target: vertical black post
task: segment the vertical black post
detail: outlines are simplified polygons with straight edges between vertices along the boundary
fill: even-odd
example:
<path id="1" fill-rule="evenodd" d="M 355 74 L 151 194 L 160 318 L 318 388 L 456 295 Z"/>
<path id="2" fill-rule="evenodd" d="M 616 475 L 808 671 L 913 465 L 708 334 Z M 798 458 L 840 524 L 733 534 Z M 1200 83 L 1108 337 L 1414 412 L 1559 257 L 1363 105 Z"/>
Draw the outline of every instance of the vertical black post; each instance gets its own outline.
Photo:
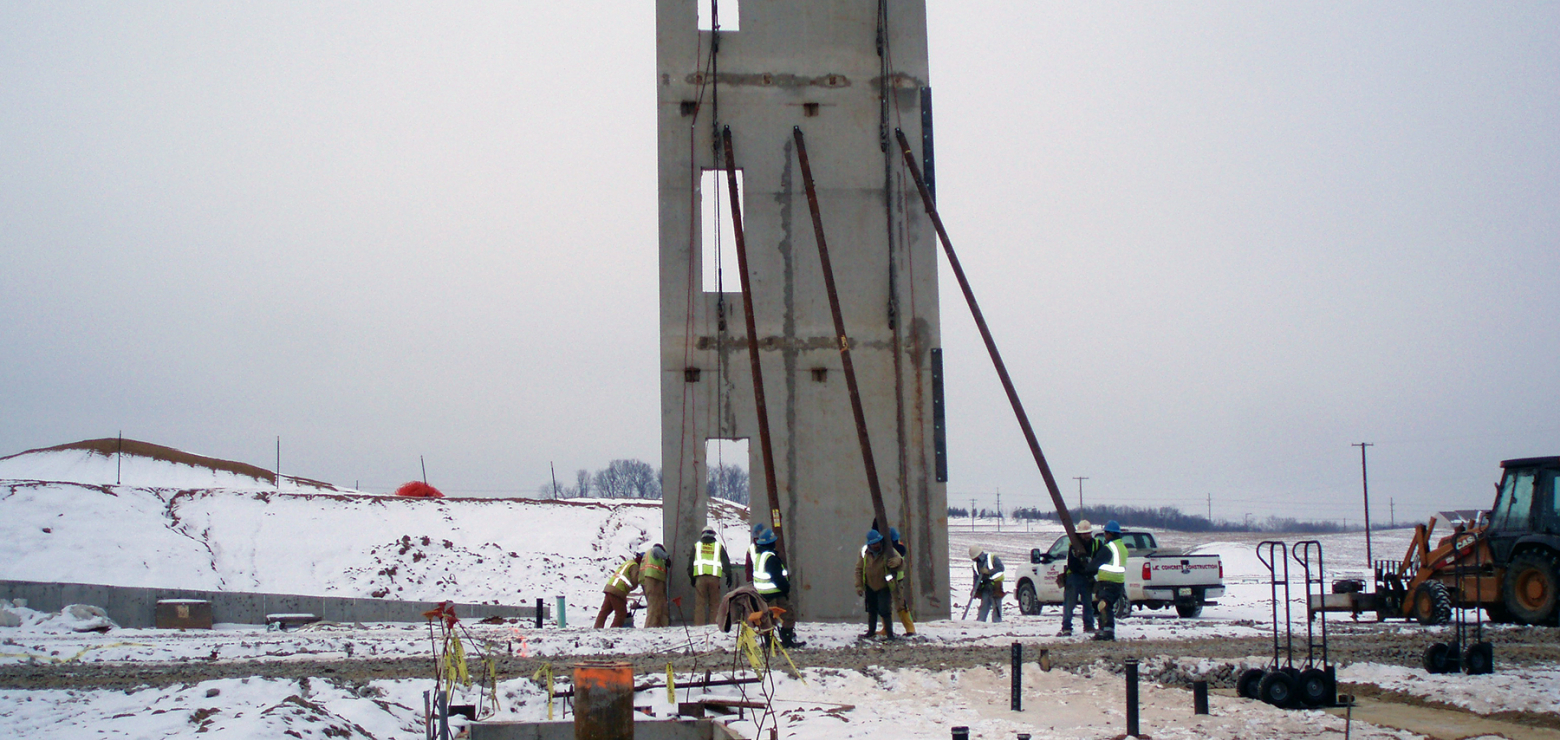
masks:
<path id="1" fill-rule="evenodd" d="M 1011 646 L 1011 711 L 1022 711 L 1022 643 L 1014 642 Z"/>
<path id="2" fill-rule="evenodd" d="M 1130 737 L 1136 737 L 1140 735 L 1139 728 L 1138 683 L 1138 661 L 1134 658 L 1128 658 L 1125 662 L 1126 684 L 1126 735 Z"/>
<path id="3" fill-rule="evenodd" d="M 1198 680 L 1193 682 L 1194 706 L 1194 714 L 1199 715 L 1209 715 L 1208 698 L 1208 686 L 1206 680 Z"/>
<path id="4" fill-rule="evenodd" d="M 969 740 L 969 728 L 966 726 L 957 726 L 951 728 L 951 736 L 952 740 Z"/>
<path id="5" fill-rule="evenodd" d="M 544 625 L 544 598 L 536 598 L 535 615 L 535 627 L 538 629 L 542 629 Z"/>

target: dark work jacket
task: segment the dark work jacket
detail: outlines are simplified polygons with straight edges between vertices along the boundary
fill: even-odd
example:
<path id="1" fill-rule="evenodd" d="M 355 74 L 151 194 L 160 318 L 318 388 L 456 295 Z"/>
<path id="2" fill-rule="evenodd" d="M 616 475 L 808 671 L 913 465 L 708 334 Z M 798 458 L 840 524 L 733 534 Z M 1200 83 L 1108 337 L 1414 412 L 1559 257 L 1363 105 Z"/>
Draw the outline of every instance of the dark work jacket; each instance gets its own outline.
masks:
<path id="1" fill-rule="evenodd" d="M 1090 568 L 1090 562 L 1100 549 L 1100 540 L 1094 536 L 1087 539 L 1088 549 L 1086 553 L 1080 553 L 1076 546 L 1070 544 L 1068 549 L 1066 571 L 1067 575 L 1084 575 L 1092 577 L 1093 572 Z"/>
<path id="2" fill-rule="evenodd" d="M 784 572 L 785 568 L 780 556 L 777 554 L 767 560 L 767 570 L 771 580 L 779 590 L 776 596 L 788 596 L 790 589 L 789 581 Z M 774 551 L 774 545 L 757 545 L 757 551 L 761 554 L 766 551 Z"/>
<path id="3" fill-rule="evenodd" d="M 1110 535 L 1104 535 L 1094 538 L 1094 553 L 1087 566 L 1083 572 L 1091 577 L 1096 577 L 1100 566 L 1111 562 L 1112 556 L 1110 549 L 1105 546 Z"/>

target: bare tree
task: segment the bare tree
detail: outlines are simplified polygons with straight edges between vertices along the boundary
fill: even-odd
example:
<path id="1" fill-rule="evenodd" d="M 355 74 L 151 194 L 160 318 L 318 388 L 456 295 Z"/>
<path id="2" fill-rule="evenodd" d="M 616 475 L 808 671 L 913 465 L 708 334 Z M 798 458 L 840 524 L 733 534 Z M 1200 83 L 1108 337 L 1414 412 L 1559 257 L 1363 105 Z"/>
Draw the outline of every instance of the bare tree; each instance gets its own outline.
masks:
<path id="1" fill-rule="evenodd" d="M 711 497 L 716 497 L 728 500 L 746 506 L 750 500 L 750 481 L 748 472 L 743 468 L 733 465 L 718 465 L 708 469 L 707 494 Z"/>

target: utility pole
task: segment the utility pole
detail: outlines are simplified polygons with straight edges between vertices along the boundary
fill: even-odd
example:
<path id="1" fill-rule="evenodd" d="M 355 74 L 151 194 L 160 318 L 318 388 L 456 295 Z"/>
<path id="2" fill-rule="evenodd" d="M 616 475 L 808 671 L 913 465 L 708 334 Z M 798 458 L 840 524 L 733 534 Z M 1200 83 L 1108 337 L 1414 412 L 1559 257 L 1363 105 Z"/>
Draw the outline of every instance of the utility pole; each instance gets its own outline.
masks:
<path id="1" fill-rule="evenodd" d="M 1207 518 L 1210 523 L 1212 522 L 1211 511 L 1211 492 L 1207 494 Z"/>
<path id="2" fill-rule="evenodd" d="M 1370 517 L 1368 491 L 1368 478 L 1366 458 L 1366 449 L 1374 444 L 1361 442 L 1350 445 L 1360 447 L 1361 452 L 1362 485 L 1364 508 L 1364 518 L 1367 552 L 1367 571 L 1371 570 L 1374 566 L 1371 546 Z"/>
<path id="3" fill-rule="evenodd" d="M 419 458 L 422 471 L 422 479 L 426 486 L 427 482 L 426 467 L 424 457 L 420 454 Z"/>
<path id="4" fill-rule="evenodd" d="M 975 499 L 973 496 L 970 501 L 971 505 L 970 510 L 971 527 L 971 531 L 974 532 L 975 528 L 975 515 L 976 511 L 975 506 Z"/>
<path id="5" fill-rule="evenodd" d="M 996 494 L 996 504 L 997 526 L 998 533 L 1002 531 L 1002 522 L 1003 518 L 1001 504 L 1000 489 L 997 489 Z"/>
<path id="6" fill-rule="evenodd" d="M 1080 511 L 1084 508 L 1083 487 L 1083 481 L 1090 479 L 1087 477 L 1083 477 L 1075 476 L 1074 479 L 1078 481 L 1078 486 L 1079 502 L 1078 507 Z"/>
<path id="7" fill-rule="evenodd" d="M 558 485 L 556 481 L 556 474 L 554 464 L 550 460 L 549 465 L 552 479 L 553 497 L 554 501 L 559 498 L 558 493 Z"/>
<path id="8" fill-rule="evenodd" d="M 122 451 L 123 439 L 122 430 L 120 430 L 118 436 L 118 448 L 116 452 L 116 485 L 121 484 L 122 458 Z"/>
<path id="9" fill-rule="evenodd" d="M 280 467 L 280 439 L 277 435 L 276 442 L 276 473 L 275 477 L 276 489 L 279 493 L 280 489 L 281 478 Z"/>
<path id="10" fill-rule="evenodd" d="M 1389 497 L 1389 506 L 1391 519 L 1390 520 L 1390 524 L 1391 528 L 1395 529 L 1395 498 Z"/>

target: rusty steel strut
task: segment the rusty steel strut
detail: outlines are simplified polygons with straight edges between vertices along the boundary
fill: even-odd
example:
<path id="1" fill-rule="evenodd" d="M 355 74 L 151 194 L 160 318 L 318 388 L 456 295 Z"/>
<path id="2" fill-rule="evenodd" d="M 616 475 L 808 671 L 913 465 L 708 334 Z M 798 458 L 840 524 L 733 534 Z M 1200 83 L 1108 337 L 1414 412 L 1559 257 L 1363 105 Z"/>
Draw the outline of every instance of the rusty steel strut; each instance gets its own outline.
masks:
<path id="1" fill-rule="evenodd" d="M 825 284 L 853 415 L 858 434 L 871 499 L 880 532 L 886 539 L 889 526 L 858 385 L 825 237 L 817 195 L 802 131 L 799 127 L 792 127 L 805 191 L 810 211 Z"/>
<path id="2" fill-rule="evenodd" d="M 1043 478 L 1060 520 L 1073 544 L 1087 553 L 1087 548 L 1078 534 L 1014 386 L 938 213 L 932 196 L 926 185 L 909 144 L 902 130 L 896 128 L 895 133 L 905 162 L 913 177 L 948 260 L 966 300 L 1023 433 Z"/>
<path id="3" fill-rule="evenodd" d="M 775 469 L 757 335 L 752 294 L 752 278 L 747 257 L 730 127 L 724 126 L 721 134 L 726 170 L 735 244 L 742 280 L 743 309 L 754 390 L 754 396 L 765 480 L 768 495 L 770 524 L 777 538 L 776 550 L 783 562 L 787 559 L 778 499 Z"/>

